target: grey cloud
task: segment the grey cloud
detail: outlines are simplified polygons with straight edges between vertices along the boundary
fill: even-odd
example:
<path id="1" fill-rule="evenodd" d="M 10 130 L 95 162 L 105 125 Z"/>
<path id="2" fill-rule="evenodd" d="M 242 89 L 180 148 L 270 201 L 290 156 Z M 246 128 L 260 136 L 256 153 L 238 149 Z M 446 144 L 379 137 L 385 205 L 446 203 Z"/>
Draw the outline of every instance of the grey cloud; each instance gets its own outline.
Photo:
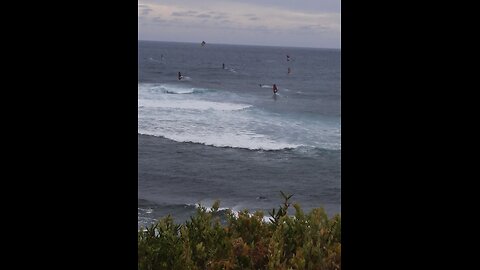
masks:
<path id="1" fill-rule="evenodd" d="M 156 17 L 152 19 L 154 20 L 152 21 L 157 22 L 163 23 L 168 22 L 160 17 Z"/>
<path id="2" fill-rule="evenodd" d="M 138 8 L 141 9 L 141 15 L 147 15 L 152 11 L 154 10 L 150 8 L 150 6 L 143 4 L 138 4 Z"/>
<path id="3" fill-rule="evenodd" d="M 154 10 L 150 8 L 145 8 L 144 10 L 143 8 L 141 15 L 147 15 L 152 11 Z"/>
<path id="4" fill-rule="evenodd" d="M 306 26 L 301 26 L 297 28 L 300 30 L 305 30 L 310 31 L 314 30 L 321 31 L 325 31 L 329 29 L 328 27 L 321 25 L 304 25 Z"/>
<path id="5" fill-rule="evenodd" d="M 246 14 L 243 14 L 244 17 L 248 17 L 248 19 L 253 21 L 260 20 L 259 16 L 258 18 L 257 15 L 250 13 Z"/>
<path id="6" fill-rule="evenodd" d="M 178 17 L 187 16 L 193 16 L 198 12 L 196 11 L 187 11 L 183 12 L 172 12 L 171 15 L 174 16 L 180 16 Z"/>
<path id="7" fill-rule="evenodd" d="M 172 12 L 171 15 L 174 16 L 188 16 L 190 15 L 186 12 Z"/>
<path id="8" fill-rule="evenodd" d="M 225 15 L 228 13 L 223 12 L 212 11 L 208 12 L 208 13 L 216 15 L 215 14 L 221 15 Z"/>

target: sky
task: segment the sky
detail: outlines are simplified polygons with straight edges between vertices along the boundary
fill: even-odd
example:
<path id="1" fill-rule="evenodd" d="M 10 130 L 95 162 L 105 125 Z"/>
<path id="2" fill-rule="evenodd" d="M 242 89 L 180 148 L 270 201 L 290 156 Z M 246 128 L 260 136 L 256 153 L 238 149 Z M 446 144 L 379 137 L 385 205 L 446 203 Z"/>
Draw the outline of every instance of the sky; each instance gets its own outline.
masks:
<path id="1" fill-rule="evenodd" d="M 257 45 L 295 47 L 330 48 L 341 48 L 340 33 L 341 27 L 340 0 L 138 0 L 138 40 L 146 40 L 188 42 L 200 42 L 224 44 Z"/>

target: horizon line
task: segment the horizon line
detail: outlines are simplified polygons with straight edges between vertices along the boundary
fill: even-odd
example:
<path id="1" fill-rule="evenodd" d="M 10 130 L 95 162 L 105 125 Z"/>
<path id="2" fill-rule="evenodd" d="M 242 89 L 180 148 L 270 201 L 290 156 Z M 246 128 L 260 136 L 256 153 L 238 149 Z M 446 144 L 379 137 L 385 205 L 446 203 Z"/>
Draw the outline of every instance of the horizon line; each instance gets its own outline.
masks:
<path id="1" fill-rule="evenodd" d="M 274 47 L 295 48 L 316 49 L 341 50 L 341 46 L 340 48 L 335 48 L 329 47 L 331 48 L 323 47 L 316 47 L 296 46 L 292 46 L 272 45 L 268 45 L 248 44 L 242 44 L 222 43 L 215 43 L 213 42 L 209 44 L 219 45 L 223 45 L 242 46 L 248 46 L 269 47 Z M 138 39 L 138 41 L 157 42 L 161 42 L 182 43 L 186 43 L 197 44 L 195 43 L 201 44 L 201 42 L 181 41 L 172 41 L 158 40 L 154 40 Z"/>

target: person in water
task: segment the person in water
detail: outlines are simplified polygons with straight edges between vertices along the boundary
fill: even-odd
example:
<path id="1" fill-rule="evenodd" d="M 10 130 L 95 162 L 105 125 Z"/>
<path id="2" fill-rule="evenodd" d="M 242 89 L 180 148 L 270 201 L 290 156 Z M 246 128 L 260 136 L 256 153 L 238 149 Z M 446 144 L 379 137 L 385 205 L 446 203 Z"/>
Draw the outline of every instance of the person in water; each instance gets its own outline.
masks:
<path id="1" fill-rule="evenodd" d="M 278 89 L 276 85 L 276 84 L 273 84 L 273 92 L 275 95 L 278 91 Z"/>
<path id="2" fill-rule="evenodd" d="M 222 69 L 225 69 L 225 65 L 226 64 L 222 63 Z"/>
<path id="3" fill-rule="evenodd" d="M 179 71 L 178 74 L 178 80 L 181 80 L 183 77 Z"/>

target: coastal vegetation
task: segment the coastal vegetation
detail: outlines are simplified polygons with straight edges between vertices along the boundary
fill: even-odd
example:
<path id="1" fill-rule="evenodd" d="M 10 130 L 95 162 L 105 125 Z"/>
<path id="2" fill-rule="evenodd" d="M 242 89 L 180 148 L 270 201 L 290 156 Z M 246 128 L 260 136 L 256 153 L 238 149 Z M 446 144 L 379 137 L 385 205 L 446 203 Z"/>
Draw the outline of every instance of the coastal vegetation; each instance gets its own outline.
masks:
<path id="1" fill-rule="evenodd" d="M 250 213 L 246 210 L 236 213 L 229 210 L 219 211 L 220 204 L 217 200 L 210 209 L 200 205 L 195 214 L 183 224 L 176 224 L 171 216 L 165 217 L 138 232 L 138 270 L 181 270 L 188 269 L 192 270 L 239 269 L 270 269 L 274 270 L 301 269 L 323 269 L 328 270 L 341 269 L 341 219 L 339 214 L 329 218 L 323 208 L 316 208 L 305 214 L 299 205 L 290 203 L 291 195 L 287 195 L 281 192 L 284 202 L 277 208 L 269 212 L 269 222 L 265 221 L 263 212 Z M 289 214 L 292 205 L 295 213 Z"/>

